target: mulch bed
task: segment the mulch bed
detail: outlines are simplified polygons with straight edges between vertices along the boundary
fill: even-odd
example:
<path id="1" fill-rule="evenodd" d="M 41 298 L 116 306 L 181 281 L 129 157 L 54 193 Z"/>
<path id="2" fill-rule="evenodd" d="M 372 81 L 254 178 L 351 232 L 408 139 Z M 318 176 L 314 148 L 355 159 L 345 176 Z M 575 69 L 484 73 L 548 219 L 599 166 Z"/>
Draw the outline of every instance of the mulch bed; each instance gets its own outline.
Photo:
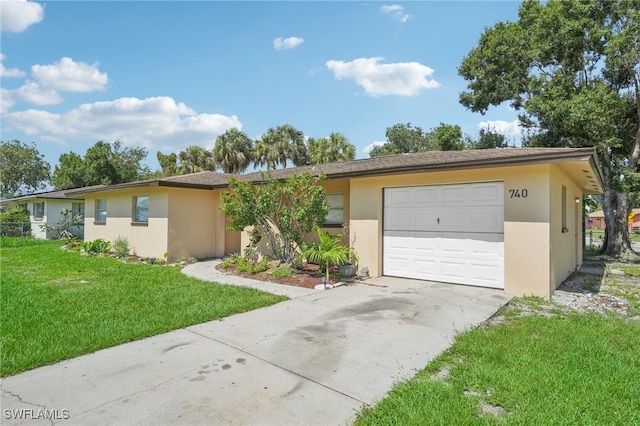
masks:
<path id="1" fill-rule="evenodd" d="M 286 285 L 313 289 L 317 285 L 322 283 L 322 276 L 319 271 L 319 265 L 309 264 L 299 270 L 295 271 L 292 276 L 278 279 L 268 272 L 254 273 L 237 271 L 235 264 L 226 270 L 219 265 L 217 269 L 229 273 L 247 278 Z M 330 272 L 331 279 L 328 284 L 334 284 L 339 281 L 344 281 L 344 279 L 335 279 L 339 276 L 337 268 L 332 268 Z"/>

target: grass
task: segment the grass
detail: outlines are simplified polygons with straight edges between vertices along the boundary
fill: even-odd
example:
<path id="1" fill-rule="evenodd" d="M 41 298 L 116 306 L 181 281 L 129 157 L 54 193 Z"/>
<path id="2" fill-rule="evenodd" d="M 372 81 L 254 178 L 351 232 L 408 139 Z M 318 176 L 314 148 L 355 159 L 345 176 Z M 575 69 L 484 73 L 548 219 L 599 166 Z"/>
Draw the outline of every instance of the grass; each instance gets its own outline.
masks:
<path id="1" fill-rule="evenodd" d="M 357 416 L 356 425 L 447 425 L 451 424 L 478 425 L 506 424 L 511 425 L 636 424 L 640 424 L 640 389 L 637 380 L 640 375 L 640 322 L 626 322 L 622 319 L 594 315 L 571 314 L 567 316 L 546 318 L 538 316 L 520 317 L 507 323 L 488 328 L 478 328 L 458 336 L 454 345 L 431 363 L 412 380 L 396 385 L 387 397 L 374 407 L 361 410 Z M 443 380 L 433 379 L 438 371 L 449 372 Z M 488 412 L 499 407 L 505 411 L 497 416 Z"/>
<path id="2" fill-rule="evenodd" d="M 2 274 L 1 291 L 0 375 L 5 376 L 87 353 L 111 346 L 273 304 L 287 298 L 251 289 L 206 282 L 185 276 L 178 267 L 143 264 L 127 264 L 108 257 L 91 257 L 61 250 L 59 242 L 0 248 L 0 258 Z"/>

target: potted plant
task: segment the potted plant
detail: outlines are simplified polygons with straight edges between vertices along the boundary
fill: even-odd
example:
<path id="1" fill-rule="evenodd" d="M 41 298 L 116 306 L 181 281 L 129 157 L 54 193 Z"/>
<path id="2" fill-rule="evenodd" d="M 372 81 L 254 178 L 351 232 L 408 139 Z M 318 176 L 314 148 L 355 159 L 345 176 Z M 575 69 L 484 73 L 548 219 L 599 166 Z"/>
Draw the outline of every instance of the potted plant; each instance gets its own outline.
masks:
<path id="1" fill-rule="evenodd" d="M 341 276 L 346 277 L 351 277 L 355 275 L 357 271 L 357 266 L 358 258 L 355 252 L 350 248 L 348 248 L 348 261 L 340 264 L 339 268 Z"/>
<path id="2" fill-rule="evenodd" d="M 319 263 L 325 267 L 326 277 L 322 278 L 325 288 L 329 288 L 328 285 L 330 274 L 330 265 L 340 265 L 348 263 L 352 252 L 349 247 L 341 243 L 342 234 L 336 234 L 333 235 L 323 231 L 318 227 L 316 231 L 318 235 L 318 241 L 314 241 L 309 245 L 305 245 L 301 255 L 303 259 L 307 259 L 310 262 Z"/>

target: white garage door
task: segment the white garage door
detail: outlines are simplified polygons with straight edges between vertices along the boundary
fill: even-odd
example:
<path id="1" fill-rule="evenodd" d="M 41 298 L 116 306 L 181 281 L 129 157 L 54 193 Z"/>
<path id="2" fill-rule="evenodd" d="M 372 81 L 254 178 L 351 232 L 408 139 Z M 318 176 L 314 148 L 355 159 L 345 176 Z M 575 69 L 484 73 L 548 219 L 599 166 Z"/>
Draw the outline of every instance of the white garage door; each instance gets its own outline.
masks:
<path id="1" fill-rule="evenodd" d="M 504 288 L 504 199 L 502 182 L 392 188 L 384 189 L 383 268 L 384 275 L 497 288 Z"/>

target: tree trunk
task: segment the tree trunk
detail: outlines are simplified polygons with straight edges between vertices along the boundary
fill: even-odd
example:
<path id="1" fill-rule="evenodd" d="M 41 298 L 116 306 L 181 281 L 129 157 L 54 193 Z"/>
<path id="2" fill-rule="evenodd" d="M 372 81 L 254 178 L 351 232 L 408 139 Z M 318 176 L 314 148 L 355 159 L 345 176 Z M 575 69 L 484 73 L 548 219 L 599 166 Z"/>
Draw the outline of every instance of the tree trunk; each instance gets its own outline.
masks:
<path id="1" fill-rule="evenodd" d="M 624 191 L 616 191 L 612 189 L 606 189 L 603 198 L 603 207 L 605 219 L 606 230 L 602 253 L 614 258 L 627 259 L 638 259 L 631 246 L 628 231 L 627 219 L 628 215 L 628 205 L 629 193 Z"/>

